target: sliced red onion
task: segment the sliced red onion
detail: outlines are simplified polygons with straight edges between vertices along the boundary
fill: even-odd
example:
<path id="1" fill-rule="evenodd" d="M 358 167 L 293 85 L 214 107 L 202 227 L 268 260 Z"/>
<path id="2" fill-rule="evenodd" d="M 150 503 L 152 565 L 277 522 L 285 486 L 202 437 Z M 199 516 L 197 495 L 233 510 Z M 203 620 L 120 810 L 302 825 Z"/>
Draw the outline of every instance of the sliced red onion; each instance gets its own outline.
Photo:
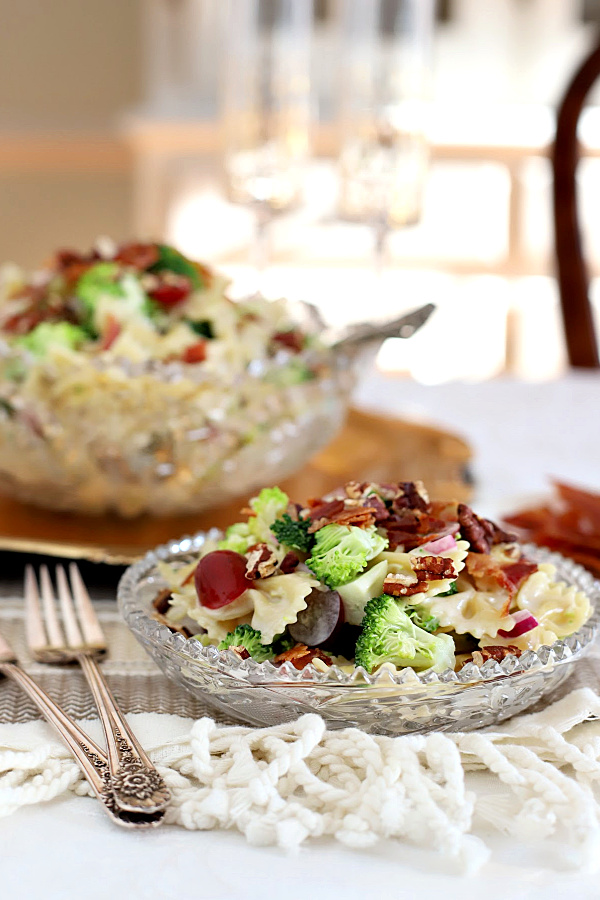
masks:
<path id="1" fill-rule="evenodd" d="M 504 638 L 515 638 L 533 629 L 539 625 L 538 621 L 528 610 L 519 610 L 510 614 L 516 623 L 510 631 L 499 629 L 498 634 Z"/>
<path id="2" fill-rule="evenodd" d="M 457 545 L 455 538 L 451 535 L 446 535 L 426 543 L 420 546 L 418 550 L 425 551 L 428 553 L 437 554 L 454 549 Z"/>

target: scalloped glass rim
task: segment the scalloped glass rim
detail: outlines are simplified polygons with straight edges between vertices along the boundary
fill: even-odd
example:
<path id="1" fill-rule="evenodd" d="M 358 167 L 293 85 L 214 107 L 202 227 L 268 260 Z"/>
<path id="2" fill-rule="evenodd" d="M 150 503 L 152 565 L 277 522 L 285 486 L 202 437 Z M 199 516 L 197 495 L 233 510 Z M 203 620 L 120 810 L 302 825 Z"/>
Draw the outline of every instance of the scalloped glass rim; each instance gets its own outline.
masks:
<path id="1" fill-rule="evenodd" d="M 396 672 L 381 670 L 371 675 L 359 666 L 348 672 L 334 665 L 325 672 L 318 670 L 311 664 L 299 671 L 288 662 L 276 668 L 270 661 L 259 663 L 252 659 L 242 660 L 232 651 L 220 651 L 214 646 L 204 646 L 198 641 L 173 632 L 149 616 L 139 598 L 137 588 L 142 579 L 152 574 L 157 562 L 185 557 L 199 550 L 207 538 L 218 538 L 223 535 L 217 528 L 156 547 L 127 569 L 119 582 L 117 596 L 120 610 L 127 624 L 134 633 L 140 632 L 148 642 L 169 648 L 179 655 L 221 674 L 235 678 L 240 685 L 280 686 L 288 684 L 296 686 L 317 684 L 390 686 L 394 685 L 479 684 L 542 668 L 547 669 L 581 657 L 595 638 L 600 617 L 600 582 L 581 566 L 558 553 L 530 544 L 523 545 L 527 554 L 538 563 L 551 563 L 556 566 L 558 577 L 586 593 L 593 607 L 592 616 L 578 632 L 549 646 L 543 645 L 535 651 L 527 651 L 520 656 L 507 655 L 501 663 L 489 659 L 481 668 L 472 663 L 466 665 L 457 673 L 450 669 L 438 674 L 427 670 L 419 673 L 409 667 Z"/>

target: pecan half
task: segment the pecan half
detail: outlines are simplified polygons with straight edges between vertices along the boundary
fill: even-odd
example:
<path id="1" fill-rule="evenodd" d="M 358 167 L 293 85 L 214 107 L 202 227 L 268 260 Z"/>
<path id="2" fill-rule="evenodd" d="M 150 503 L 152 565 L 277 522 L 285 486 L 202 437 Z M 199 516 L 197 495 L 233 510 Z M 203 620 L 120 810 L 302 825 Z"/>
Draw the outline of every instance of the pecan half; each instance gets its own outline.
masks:
<path id="1" fill-rule="evenodd" d="M 276 572 L 279 567 L 279 563 L 277 555 L 275 551 L 265 543 L 258 543 L 250 548 L 246 554 L 247 563 L 246 566 L 246 577 L 249 581 L 268 577 Z"/>
<path id="2" fill-rule="evenodd" d="M 171 591 L 167 588 L 165 588 L 159 592 L 159 593 L 154 599 L 152 604 L 155 610 L 161 615 L 165 615 L 170 607 L 170 599 L 172 595 Z"/>
<path id="3" fill-rule="evenodd" d="M 445 557 L 433 556 L 411 557 L 411 565 L 419 580 L 426 581 L 437 580 L 457 577 L 452 560 Z"/>
<path id="4" fill-rule="evenodd" d="M 234 652 L 243 660 L 250 658 L 250 654 L 245 647 L 241 646 L 229 646 L 227 649 Z"/>
<path id="5" fill-rule="evenodd" d="M 504 646 L 498 645 L 490 645 L 481 648 L 473 652 L 472 657 L 475 664 L 479 666 L 490 659 L 500 662 L 508 655 L 514 655 L 518 657 L 522 654 L 522 650 L 514 645 L 508 645 Z"/>
<path id="6" fill-rule="evenodd" d="M 476 515 L 470 507 L 465 504 L 458 504 L 458 518 L 463 538 L 469 542 L 471 551 L 488 554 L 492 546 L 501 543 L 510 543 L 516 541 L 516 535 L 506 532 L 490 520 L 483 519 Z"/>
<path id="7" fill-rule="evenodd" d="M 424 590 L 424 582 L 417 579 L 416 577 L 412 579 L 409 575 L 397 574 L 388 574 L 385 579 L 383 585 L 383 592 L 392 596 L 404 597 L 411 596 Z"/>
<path id="8" fill-rule="evenodd" d="M 425 488 L 421 481 L 415 482 L 401 482 L 397 485 L 402 493 L 393 500 L 392 507 L 395 511 L 399 511 L 403 509 L 415 509 L 427 511 L 429 506 L 429 497 Z"/>

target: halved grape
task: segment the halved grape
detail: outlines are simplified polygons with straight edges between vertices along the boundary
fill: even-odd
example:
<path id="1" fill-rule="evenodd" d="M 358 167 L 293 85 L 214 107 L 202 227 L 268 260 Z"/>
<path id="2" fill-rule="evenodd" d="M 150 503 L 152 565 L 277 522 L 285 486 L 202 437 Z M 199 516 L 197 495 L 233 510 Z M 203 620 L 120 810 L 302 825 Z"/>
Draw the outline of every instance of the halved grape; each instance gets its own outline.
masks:
<path id="1" fill-rule="evenodd" d="M 306 599 L 307 607 L 299 613 L 297 621 L 288 627 L 289 634 L 296 641 L 310 647 L 316 647 L 330 640 L 344 621 L 344 610 L 340 595 L 337 591 L 321 591 L 313 589 Z"/>
<path id="2" fill-rule="evenodd" d="M 195 586 L 199 601 L 201 605 L 211 609 L 215 609 L 225 606 L 235 600 L 252 585 L 246 577 L 246 559 L 242 555 L 230 550 L 217 550 L 209 553 L 200 560 L 195 572 Z"/>

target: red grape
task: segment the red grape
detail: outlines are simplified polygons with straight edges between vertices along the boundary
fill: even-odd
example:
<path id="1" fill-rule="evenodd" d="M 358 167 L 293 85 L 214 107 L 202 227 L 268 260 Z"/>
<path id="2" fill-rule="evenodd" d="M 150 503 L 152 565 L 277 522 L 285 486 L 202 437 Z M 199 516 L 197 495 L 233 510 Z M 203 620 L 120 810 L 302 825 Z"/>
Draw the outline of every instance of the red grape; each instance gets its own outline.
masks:
<path id="1" fill-rule="evenodd" d="M 315 647 L 325 643 L 333 638 L 344 621 L 344 609 L 339 593 L 335 591 L 319 591 L 314 588 L 306 599 L 307 607 L 298 614 L 297 621 L 288 627 L 289 634 L 295 641 L 305 644 L 309 647 Z"/>
<path id="2" fill-rule="evenodd" d="M 246 577 L 246 559 L 242 555 L 230 550 L 217 550 L 209 553 L 200 560 L 195 572 L 195 586 L 199 601 L 201 605 L 211 609 L 216 609 L 233 602 L 247 589 L 252 585 Z"/>

